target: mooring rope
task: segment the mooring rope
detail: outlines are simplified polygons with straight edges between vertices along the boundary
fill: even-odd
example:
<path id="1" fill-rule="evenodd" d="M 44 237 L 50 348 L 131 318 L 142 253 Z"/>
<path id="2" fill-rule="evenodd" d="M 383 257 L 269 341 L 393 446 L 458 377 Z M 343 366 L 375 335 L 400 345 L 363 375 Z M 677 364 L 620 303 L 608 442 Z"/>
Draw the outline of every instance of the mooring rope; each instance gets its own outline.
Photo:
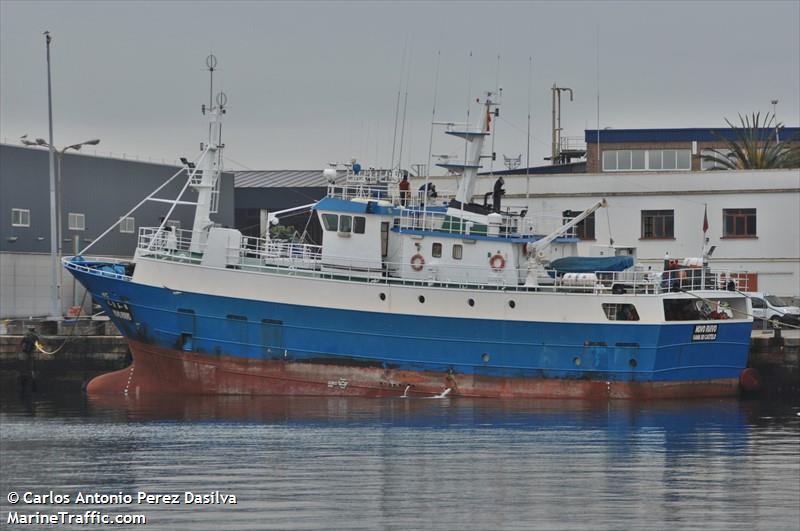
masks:
<path id="1" fill-rule="evenodd" d="M 34 344 L 36 349 L 41 353 L 47 355 L 56 355 L 66 344 L 68 342 L 76 337 L 74 333 L 78 320 L 81 315 L 85 303 L 88 290 L 84 290 L 83 298 L 79 307 L 78 313 L 75 317 L 75 323 L 69 333 L 58 347 L 53 351 L 47 351 L 42 343 L 37 340 Z"/>

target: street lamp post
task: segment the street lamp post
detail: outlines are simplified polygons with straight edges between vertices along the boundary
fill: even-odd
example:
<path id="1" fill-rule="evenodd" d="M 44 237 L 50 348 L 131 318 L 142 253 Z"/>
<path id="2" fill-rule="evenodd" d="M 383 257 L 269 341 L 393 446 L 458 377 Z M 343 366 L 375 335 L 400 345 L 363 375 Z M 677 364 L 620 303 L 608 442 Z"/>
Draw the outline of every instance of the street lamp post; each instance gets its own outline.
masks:
<path id="1" fill-rule="evenodd" d="M 778 101 L 777 99 L 773 99 L 772 98 L 771 103 L 773 107 L 773 119 L 775 122 L 775 134 L 776 142 L 780 142 L 779 137 L 779 131 L 777 119 L 776 114 L 776 108 Z"/>
<path id="2" fill-rule="evenodd" d="M 48 114 L 49 136 L 49 178 L 50 212 L 50 225 L 51 243 L 50 247 L 51 255 L 51 319 L 59 320 L 62 314 L 61 305 L 59 275 L 59 267 L 57 255 L 56 198 L 55 161 L 53 134 L 52 102 L 50 52 L 51 37 L 49 31 L 45 31 L 46 45 L 47 74 L 48 90 Z"/>
<path id="3" fill-rule="evenodd" d="M 62 221 L 62 205 L 63 201 L 62 188 L 62 162 L 64 154 L 70 149 L 78 151 L 85 145 L 99 145 L 100 139 L 94 139 L 70 145 L 60 149 L 41 138 L 38 138 L 33 141 L 28 139 L 27 134 L 21 137 L 20 140 L 24 145 L 45 147 L 49 149 L 51 154 L 55 155 L 56 162 L 55 187 L 57 191 L 55 205 L 55 216 L 52 216 L 56 221 L 57 226 L 55 232 L 57 239 L 57 243 L 55 247 L 55 253 L 56 275 L 59 280 L 57 287 L 59 288 L 58 297 L 56 301 L 58 312 L 54 317 L 60 317 L 61 313 L 60 290 L 61 268 L 59 264 L 62 254 L 62 232 L 63 228 Z M 51 253 L 53 253 L 53 246 L 51 241 Z"/>
<path id="4" fill-rule="evenodd" d="M 49 184 L 50 206 L 50 236 L 51 272 L 51 304 L 50 319 L 60 320 L 62 316 L 60 289 L 60 272 L 61 268 L 59 262 L 61 251 L 60 175 L 61 158 L 68 149 L 78 150 L 84 144 L 94 145 L 98 144 L 100 140 L 93 140 L 68 146 L 59 152 L 55 147 L 53 136 L 52 91 L 51 74 L 50 46 L 52 39 L 49 31 L 45 31 L 47 75 L 48 97 L 48 117 L 49 141 L 39 138 L 34 142 L 27 140 L 27 134 L 21 138 L 24 145 L 36 145 L 47 147 L 49 151 Z M 58 157 L 58 171 L 59 191 L 57 200 L 56 181 L 56 157 Z"/>

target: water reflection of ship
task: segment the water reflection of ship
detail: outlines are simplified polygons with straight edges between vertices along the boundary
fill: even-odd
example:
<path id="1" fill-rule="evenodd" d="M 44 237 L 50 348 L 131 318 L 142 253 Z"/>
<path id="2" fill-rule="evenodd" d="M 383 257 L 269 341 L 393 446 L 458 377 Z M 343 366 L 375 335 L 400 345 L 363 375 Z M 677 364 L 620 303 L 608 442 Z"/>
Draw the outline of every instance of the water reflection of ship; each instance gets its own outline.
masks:
<path id="1" fill-rule="evenodd" d="M 378 400 L 344 397 L 198 396 L 188 397 L 176 396 L 164 401 L 162 397 L 91 396 L 88 405 L 93 414 L 140 422 L 153 421 L 226 422 L 249 424 L 278 424 L 302 426 L 328 426 L 332 427 L 371 426 L 442 429 L 471 429 L 552 430 L 570 429 L 595 430 L 613 438 L 644 430 L 654 434 L 661 433 L 666 440 L 680 439 L 687 434 L 711 431 L 723 433 L 731 444 L 746 439 L 749 419 L 755 416 L 747 402 L 731 399 L 727 400 L 655 401 L 646 403 L 623 401 L 611 403 L 577 400 L 504 400 L 459 398 L 438 400 L 424 399 L 392 399 Z"/>

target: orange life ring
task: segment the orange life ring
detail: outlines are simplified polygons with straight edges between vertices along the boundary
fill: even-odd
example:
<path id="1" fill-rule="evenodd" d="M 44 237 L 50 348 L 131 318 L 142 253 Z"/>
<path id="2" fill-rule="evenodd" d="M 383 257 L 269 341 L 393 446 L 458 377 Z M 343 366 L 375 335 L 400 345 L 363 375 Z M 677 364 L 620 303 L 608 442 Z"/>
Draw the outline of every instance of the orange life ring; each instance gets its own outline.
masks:
<path id="1" fill-rule="evenodd" d="M 422 270 L 424 266 L 425 262 L 424 258 L 421 254 L 417 253 L 410 259 L 411 267 L 413 270 L 418 272 Z"/>
<path id="2" fill-rule="evenodd" d="M 500 272 L 505 268 L 506 262 L 505 258 L 501 254 L 496 254 L 492 256 L 489 262 L 491 268 L 496 272 Z"/>

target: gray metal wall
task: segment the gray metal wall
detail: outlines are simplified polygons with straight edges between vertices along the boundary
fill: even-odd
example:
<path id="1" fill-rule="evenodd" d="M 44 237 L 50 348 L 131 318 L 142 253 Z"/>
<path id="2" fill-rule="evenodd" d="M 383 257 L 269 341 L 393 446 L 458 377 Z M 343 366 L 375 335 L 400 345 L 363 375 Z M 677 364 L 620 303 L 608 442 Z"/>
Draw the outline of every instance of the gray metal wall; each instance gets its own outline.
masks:
<path id="1" fill-rule="evenodd" d="M 50 313 L 50 258 L 49 154 L 46 149 L 0 145 L 0 318 L 42 316 Z M 62 166 L 63 199 L 62 206 L 62 241 L 63 255 L 72 255 L 74 236 L 80 236 L 81 247 L 98 236 L 130 209 L 178 171 L 179 167 L 157 164 L 73 154 L 64 155 Z M 171 205 L 148 202 L 133 214 L 136 226 L 133 234 L 121 233 L 117 227 L 88 251 L 90 255 L 130 257 L 134 254 L 139 226 L 156 226 L 161 216 L 165 215 Z M 231 228 L 234 224 L 234 202 L 233 175 L 225 172 L 221 184 L 219 214 L 212 216 L 216 222 Z M 82 288 L 73 286 L 71 275 L 62 271 L 62 310 L 84 301 Z M 193 207 L 179 206 L 171 218 L 180 220 L 182 228 L 191 229 L 194 212 Z M 12 208 L 30 209 L 30 227 L 12 227 Z M 68 226 L 68 212 L 84 213 L 85 217 L 85 231 L 69 231 Z M 183 174 L 159 193 L 159 197 L 174 199 L 186 180 Z M 197 195 L 189 190 L 183 199 L 193 200 Z"/>
<path id="2" fill-rule="evenodd" d="M 235 188 L 236 227 L 244 234 L 256 237 L 260 236 L 258 211 L 263 210 L 274 212 L 315 202 L 326 196 L 327 187 L 245 187 L 247 188 Z M 321 243 L 322 239 L 322 231 L 317 216 L 306 213 L 289 215 L 282 218 L 280 224 L 286 226 L 294 226 L 297 231 L 302 233 L 304 229 L 308 230 L 312 242 Z"/>
<path id="3" fill-rule="evenodd" d="M 97 237 L 132 207 L 178 171 L 178 167 L 158 164 L 90 156 L 70 153 L 64 155 L 62 165 L 62 241 L 63 254 L 72 254 L 74 235 L 83 241 Z M 0 252 L 48 253 L 50 249 L 49 186 L 49 157 L 46 149 L 0 145 Z M 136 228 L 133 234 L 121 233 L 117 227 L 89 251 L 92 255 L 133 256 L 139 226 L 156 226 L 161 216 L 165 215 L 170 205 L 148 202 L 134 213 Z M 233 176 L 225 173 L 221 185 L 219 213 L 211 218 L 225 226 L 234 226 L 234 209 Z M 11 208 L 30 209 L 30 228 L 11 227 Z M 194 211 L 192 207 L 178 206 L 172 217 L 181 221 L 181 228 L 191 228 Z M 85 213 L 85 231 L 72 231 L 68 229 L 68 212 Z M 159 197 L 174 198 L 186 180 L 182 175 L 160 192 Z M 196 194 L 189 189 L 183 198 L 194 201 Z"/>

